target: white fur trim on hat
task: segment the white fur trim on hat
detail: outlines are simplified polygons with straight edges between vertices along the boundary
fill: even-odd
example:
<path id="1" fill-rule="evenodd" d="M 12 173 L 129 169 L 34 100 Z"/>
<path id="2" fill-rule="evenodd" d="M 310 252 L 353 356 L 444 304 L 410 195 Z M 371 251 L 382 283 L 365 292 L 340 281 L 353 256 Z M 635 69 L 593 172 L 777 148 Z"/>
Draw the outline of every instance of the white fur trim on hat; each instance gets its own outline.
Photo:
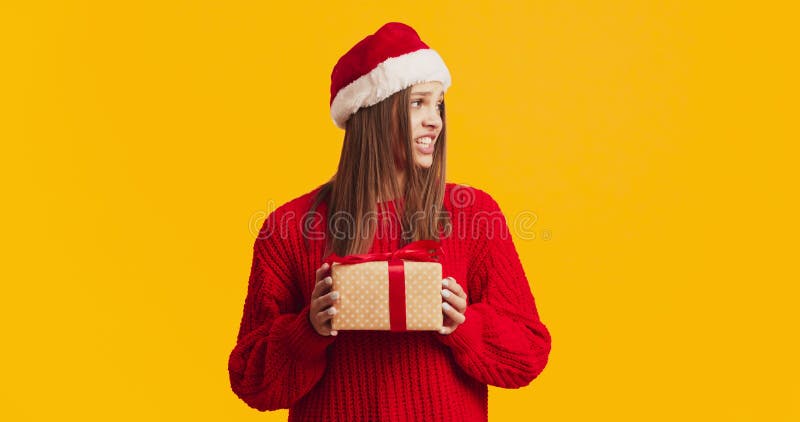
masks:
<path id="1" fill-rule="evenodd" d="M 331 117 L 338 128 L 345 129 L 347 120 L 360 108 L 371 106 L 412 85 L 423 82 L 438 81 L 442 83 L 445 92 L 451 83 L 450 74 L 444 62 L 437 52 L 431 49 L 422 49 L 399 56 L 390 58 L 381 63 L 372 70 L 338 91 L 330 107 Z"/>

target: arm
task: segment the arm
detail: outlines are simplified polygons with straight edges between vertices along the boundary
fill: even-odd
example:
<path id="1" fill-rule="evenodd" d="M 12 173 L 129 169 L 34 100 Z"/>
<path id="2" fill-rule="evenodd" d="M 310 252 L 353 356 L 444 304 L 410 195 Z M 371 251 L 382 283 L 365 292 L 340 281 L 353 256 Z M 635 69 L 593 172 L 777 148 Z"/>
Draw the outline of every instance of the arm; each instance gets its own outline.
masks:
<path id="1" fill-rule="evenodd" d="M 290 241 L 281 238 L 278 229 L 264 236 L 266 230 L 262 229 L 262 233 L 256 241 L 246 300 L 236 345 L 230 355 L 228 366 L 232 391 L 250 406 L 262 411 L 288 408 L 309 391 L 319 381 L 326 367 L 326 349 L 334 338 L 318 335 L 308 320 L 309 304 L 303 303 L 302 295 L 297 288 L 291 265 L 283 249 Z M 278 220 L 274 212 L 264 224 L 265 228 Z"/>
<path id="2" fill-rule="evenodd" d="M 494 224 L 473 224 L 474 228 L 481 229 L 468 270 L 467 290 L 474 294 L 464 313 L 465 321 L 450 334 L 439 337 L 442 342 L 451 348 L 456 361 L 464 371 L 482 383 L 505 388 L 517 388 L 527 385 L 542 372 L 547 363 L 551 346 L 550 333 L 539 318 L 534 299 L 505 220 L 496 202 L 486 195 L 488 215 Z"/>

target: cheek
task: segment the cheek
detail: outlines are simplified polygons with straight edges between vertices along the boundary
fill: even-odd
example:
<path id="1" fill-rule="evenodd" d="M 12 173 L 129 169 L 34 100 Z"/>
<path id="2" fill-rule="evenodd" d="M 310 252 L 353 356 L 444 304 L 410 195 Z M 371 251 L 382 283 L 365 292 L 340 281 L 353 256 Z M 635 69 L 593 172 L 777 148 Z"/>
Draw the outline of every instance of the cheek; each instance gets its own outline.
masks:
<path id="1" fill-rule="evenodd" d="M 413 108 L 409 110 L 409 118 L 412 129 L 416 127 L 420 124 L 421 116 L 419 109 L 413 109 Z"/>

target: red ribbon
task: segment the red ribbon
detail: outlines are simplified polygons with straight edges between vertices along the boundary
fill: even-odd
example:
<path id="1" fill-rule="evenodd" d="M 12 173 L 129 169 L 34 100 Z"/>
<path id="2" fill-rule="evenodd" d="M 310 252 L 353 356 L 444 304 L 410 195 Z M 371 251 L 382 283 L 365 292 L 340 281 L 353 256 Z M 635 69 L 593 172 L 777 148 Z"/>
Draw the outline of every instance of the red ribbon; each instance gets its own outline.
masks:
<path id="1" fill-rule="evenodd" d="M 347 265 L 378 261 L 388 261 L 389 287 L 390 331 L 407 331 L 406 316 L 404 260 L 409 260 L 421 262 L 433 262 L 438 260 L 442 253 L 440 242 L 432 240 L 419 240 L 411 243 L 393 252 L 350 255 L 343 257 L 332 254 L 322 261 L 331 264 L 335 262 Z"/>
<path id="2" fill-rule="evenodd" d="M 404 264 L 402 260 L 396 259 L 390 259 L 388 262 L 389 286 L 389 301 L 390 323 L 390 330 L 394 332 L 406 331 L 406 308 Z"/>
<path id="3" fill-rule="evenodd" d="M 331 264 L 334 262 L 342 264 L 353 264 L 378 261 L 387 261 L 404 259 L 409 260 L 425 262 L 430 262 L 437 261 L 442 252 L 440 242 L 432 240 L 421 240 L 410 243 L 403 247 L 393 252 L 362 254 L 350 255 L 343 257 L 333 254 L 330 255 L 322 262 Z"/>

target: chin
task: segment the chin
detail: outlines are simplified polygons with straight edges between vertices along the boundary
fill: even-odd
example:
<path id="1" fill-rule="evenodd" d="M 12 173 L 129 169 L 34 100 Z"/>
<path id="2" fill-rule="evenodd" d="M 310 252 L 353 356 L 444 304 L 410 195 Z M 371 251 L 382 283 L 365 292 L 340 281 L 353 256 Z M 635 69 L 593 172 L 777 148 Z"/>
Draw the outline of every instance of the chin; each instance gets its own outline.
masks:
<path id="1" fill-rule="evenodd" d="M 427 159 L 424 158 L 420 159 L 416 159 L 415 162 L 417 166 L 423 168 L 427 169 L 431 167 L 432 165 L 432 159 Z"/>

